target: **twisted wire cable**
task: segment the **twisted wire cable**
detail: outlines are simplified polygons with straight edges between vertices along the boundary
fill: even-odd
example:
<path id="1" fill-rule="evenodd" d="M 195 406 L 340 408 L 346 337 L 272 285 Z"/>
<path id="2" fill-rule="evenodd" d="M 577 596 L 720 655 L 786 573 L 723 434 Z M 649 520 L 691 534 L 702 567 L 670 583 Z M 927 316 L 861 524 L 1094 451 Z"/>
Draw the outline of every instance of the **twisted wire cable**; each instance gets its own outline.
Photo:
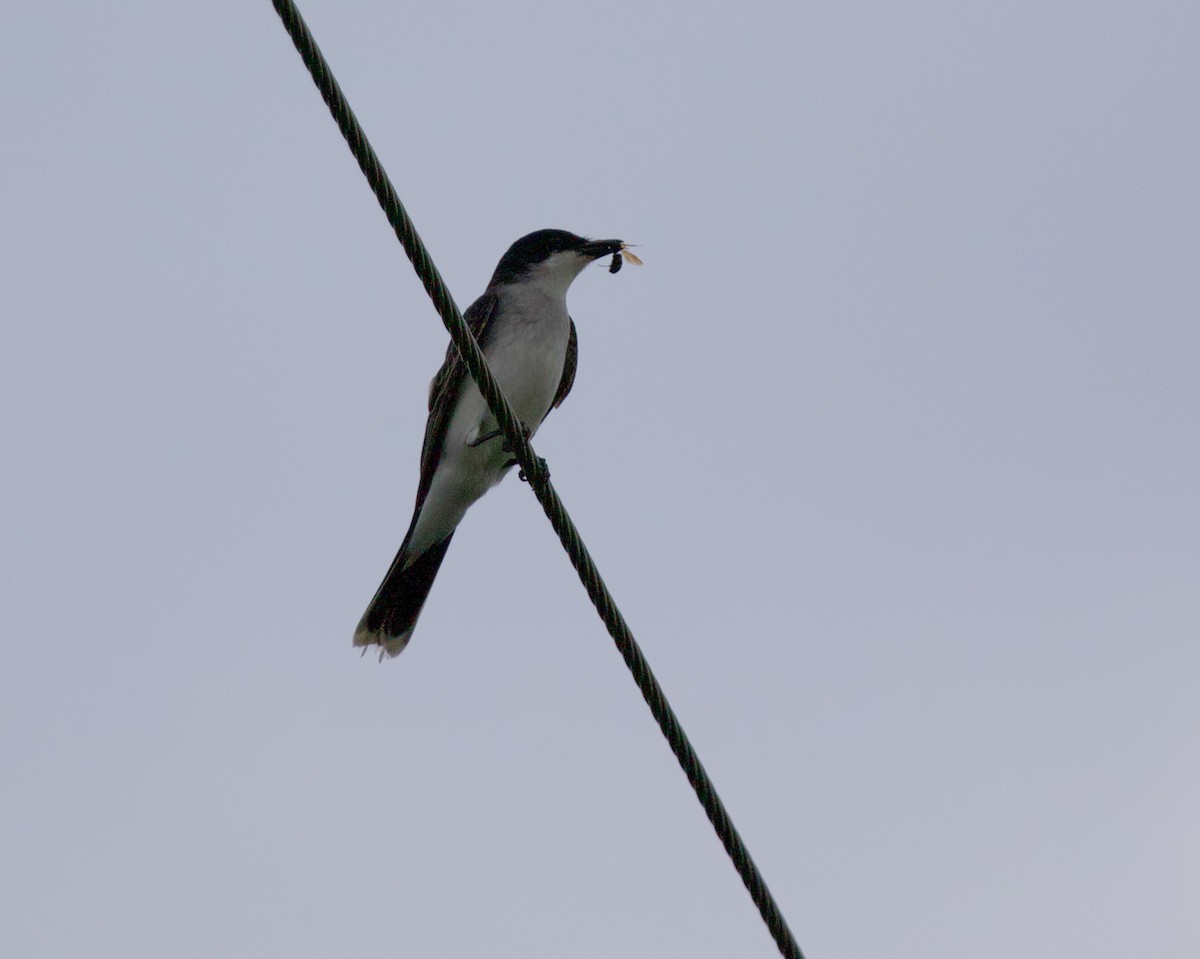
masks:
<path id="1" fill-rule="evenodd" d="M 804 959 L 800 949 L 768 887 L 739 834 L 632 633 L 550 480 L 543 463 L 536 455 L 515 414 L 488 367 L 478 343 L 473 336 L 312 35 L 292 0 L 272 0 L 275 8 L 420 279 L 519 464 L 671 748 L 783 956 L 789 959 Z"/>

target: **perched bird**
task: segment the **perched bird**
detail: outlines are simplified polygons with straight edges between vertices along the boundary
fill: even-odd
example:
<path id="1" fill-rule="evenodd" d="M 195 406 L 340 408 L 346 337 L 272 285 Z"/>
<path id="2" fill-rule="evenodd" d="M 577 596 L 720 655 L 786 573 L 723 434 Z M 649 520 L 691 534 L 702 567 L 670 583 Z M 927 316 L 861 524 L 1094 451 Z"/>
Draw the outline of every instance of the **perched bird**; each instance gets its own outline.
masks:
<path id="1" fill-rule="evenodd" d="M 357 627 L 354 646 L 381 646 L 380 657 L 398 655 L 409 642 L 422 608 L 455 531 L 469 507 L 502 479 L 515 462 L 486 404 L 452 343 L 441 367 L 432 380 L 415 507 L 412 520 L 394 561 Z M 484 293 L 463 313 L 496 379 L 530 436 L 534 434 L 551 409 L 560 406 L 572 387 L 577 363 L 577 334 L 565 303 L 569 285 L 589 263 L 608 255 L 619 256 L 625 246 L 620 240 L 589 240 L 562 230 L 545 229 L 516 240 L 501 259 Z"/>

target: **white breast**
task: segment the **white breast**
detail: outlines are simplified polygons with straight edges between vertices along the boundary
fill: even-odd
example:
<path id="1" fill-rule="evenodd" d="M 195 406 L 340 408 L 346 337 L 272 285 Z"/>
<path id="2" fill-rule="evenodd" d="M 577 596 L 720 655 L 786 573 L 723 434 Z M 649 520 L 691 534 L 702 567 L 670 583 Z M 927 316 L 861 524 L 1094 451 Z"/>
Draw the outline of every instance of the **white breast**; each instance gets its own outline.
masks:
<path id="1" fill-rule="evenodd" d="M 571 327 L 563 294 L 548 293 L 533 284 L 503 290 L 488 332 L 485 356 L 492 372 L 521 421 L 534 433 L 550 409 L 562 377 Z M 410 545 L 411 555 L 417 555 L 455 528 L 469 507 L 503 478 L 511 454 L 504 452 L 502 438 L 495 438 L 474 447 L 467 444 L 497 427 L 476 385 L 468 376 L 444 437 L 442 453 Z"/>
<path id="2" fill-rule="evenodd" d="M 513 407 L 525 424 L 535 430 L 549 410 L 560 383 L 565 362 L 570 323 L 564 296 L 551 294 L 534 285 L 520 285 L 502 292 L 497 307 L 500 314 L 493 322 L 485 352 L 489 365 Z"/>

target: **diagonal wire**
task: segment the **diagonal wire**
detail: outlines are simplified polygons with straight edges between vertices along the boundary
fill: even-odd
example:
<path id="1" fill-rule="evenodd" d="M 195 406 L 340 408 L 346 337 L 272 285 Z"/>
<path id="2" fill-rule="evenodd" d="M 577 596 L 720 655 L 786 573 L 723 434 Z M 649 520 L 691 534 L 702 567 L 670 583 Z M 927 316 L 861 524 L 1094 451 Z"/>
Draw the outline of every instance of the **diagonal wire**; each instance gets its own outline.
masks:
<path id="1" fill-rule="evenodd" d="M 480 347 L 464 321 L 459 310 L 302 17 L 292 0 L 271 0 L 441 318 L 545 512 L 648 705 L 783 956 L 789 959 L 803 959 L 803 955 L 781 912 L 656 679 L 550 480 L 543 462 L 535 454 L 518 420 L 487 365 Z"/>

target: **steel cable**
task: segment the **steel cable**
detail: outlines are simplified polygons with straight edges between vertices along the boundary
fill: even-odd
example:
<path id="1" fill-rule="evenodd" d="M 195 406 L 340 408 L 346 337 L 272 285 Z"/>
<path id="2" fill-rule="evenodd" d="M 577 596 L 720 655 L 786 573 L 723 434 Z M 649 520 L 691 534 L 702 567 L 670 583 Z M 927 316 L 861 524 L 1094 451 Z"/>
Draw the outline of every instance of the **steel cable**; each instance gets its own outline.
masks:
<path id="1" fill-rule="evenodd" d="M 346 141 L 448 331 L 467 368 L 479 388 L 613 640 L 783 956 L 793 959 L 804 957 L 781 912 L 668 701 L 550 480 L 544 464 L 536 455 L 517 418 L 490 371 L 477 342 L 470 331 L 312 35 L 292 0 L 271 0 Z"/>

